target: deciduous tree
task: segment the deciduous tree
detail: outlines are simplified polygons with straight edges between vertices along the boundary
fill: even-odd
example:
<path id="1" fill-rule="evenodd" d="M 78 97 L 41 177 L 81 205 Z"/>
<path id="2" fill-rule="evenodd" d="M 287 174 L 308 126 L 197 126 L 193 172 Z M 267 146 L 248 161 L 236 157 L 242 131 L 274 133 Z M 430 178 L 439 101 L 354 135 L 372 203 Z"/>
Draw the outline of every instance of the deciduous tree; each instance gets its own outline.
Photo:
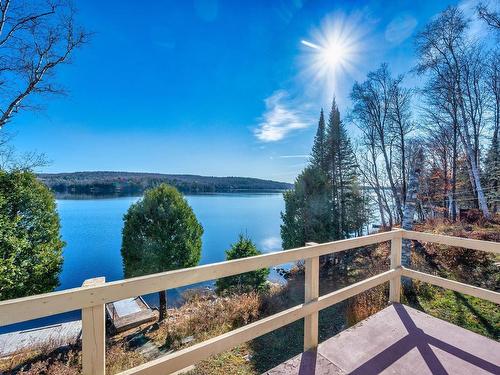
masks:
<path id="1" fill-rule="evenodd" d="M 467 159 L 470 182 L 476 196 L 478 206 L 487 220 L 491 217 L 488 207 L 480 176 L 480 139 L 484 124 L 484 95 L 485 91 L 484 78 L 484 55 L 482 49 L 476 45 L 476 41 L 470 40 L 466 37 L 466 31 L 469 26 L 469 22 L 457 7 L 448 7 L 438 17 L 427 24 L 423 31 L 418 34 L 416 42 L 419 59 L 416 70 L 420 74 L 427 74 L 430 81 L 434 82 L 434 85 L 444 85 L 447 95 L 446 100 L 457 107 L 458 133 Z"/>
<path id="2" fill-rule="evenodd" d="M 51 94 L 60 94 L 64 92 L 63 88 L 57 85 L 54 79 L 54 74 L 59 66 L 69 62 L 69 58 L 75 50 L 85 43 L 89 35 L 75 22 L 75 9 L 70 0 L 48 0 L 44 1 L 10 0 L 1 0 L 0 5 L 0 89 L 2 93 L 0 100 L 0 130 L 9 122 L 14 114 L 22 110 L 40 108 L 40 102 L 36 100 L 41 96 Z"/>

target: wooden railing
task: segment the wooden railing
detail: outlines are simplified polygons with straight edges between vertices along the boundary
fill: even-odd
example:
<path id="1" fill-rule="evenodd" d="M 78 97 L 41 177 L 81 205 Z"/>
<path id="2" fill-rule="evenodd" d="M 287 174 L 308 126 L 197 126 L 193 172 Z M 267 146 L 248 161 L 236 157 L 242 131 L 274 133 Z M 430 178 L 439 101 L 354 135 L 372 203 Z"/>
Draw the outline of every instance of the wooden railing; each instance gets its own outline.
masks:
<path id="1" fill-rule="evenodd" d="M 0 302 L 0 326 L 80 309 L 82 310 L 82 367 L 84 375 L 105 374 L 105 304 L 118 300 L 238 274 L 305 259 L 305 299 L 304 303 L 203 342 L 164 356 L 123 372 L 120 374 L 168 374 L 184 369 L 203 359 L 265 334 L 300 319 L 304 318 L 304 351 L 318 346 L 318 311 L 386 282 L 390 282 L 390 301 L 399 303 L 401 290 L 401 276 L 408 277 L 494 302 L 500 305 L 500 293 L 408 269 L 401 266 L 402 239 L 407 239 L 473 249 L 500 254 L 500 243 L 408 231 L 397 229 L 392 231 L 322 244 L 308 243 L 305 247 L 257 256 L 106 283 L 103 278 L 87 280 L 82 287 L 51 293 Z M 328 294 L 319 297 L 319 256 L 344 251 L 391 240 L 391 263 L 390 270 Z"/>

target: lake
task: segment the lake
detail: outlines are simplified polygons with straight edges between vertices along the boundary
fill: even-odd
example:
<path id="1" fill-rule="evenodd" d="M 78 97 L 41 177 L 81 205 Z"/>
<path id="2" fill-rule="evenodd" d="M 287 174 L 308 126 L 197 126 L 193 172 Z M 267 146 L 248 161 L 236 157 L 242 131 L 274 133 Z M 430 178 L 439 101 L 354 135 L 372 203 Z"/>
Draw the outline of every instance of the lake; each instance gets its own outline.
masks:
<path id="1" fill-rule="evenodd" d="M 66 243 L 63 254 L 64 258 L 63 268 L 60 277 L 60 285 L 57 290 L 61 290 L 81 286 L 85 279 L 102 276 L 108 281 L 123 279 L 122 259 L 120 253 L 123 216 L 131 204 L 139 199 L 138 197 L 122 197 L 120 198 L 76 200 L 58 200 L 57 204 L 61 222 L 63 239 Z M 281 250 L 280 227 L 280 213 L 284 208 L 282 193 L 228 193 L 226 194 L 209 194 L 187 195 L 186 198 L 204 228 L 201 264 L 218 262 L 225 260 L 225 252 L 232 242 L 236 241 L 240 233 L 248 235 L 262 252 Z M 75 311 L 0 328 L 0 333 L 80 319 L 80 311 Z M 172 305 L 178 302 L 183 289 L 168 290 L 168 304 Z M 157 306 L 157 293 L 144 297 L 151 306 Z M 280 276 L 273 270 L 269 278 L 274 281 L 281 281 Z"/>

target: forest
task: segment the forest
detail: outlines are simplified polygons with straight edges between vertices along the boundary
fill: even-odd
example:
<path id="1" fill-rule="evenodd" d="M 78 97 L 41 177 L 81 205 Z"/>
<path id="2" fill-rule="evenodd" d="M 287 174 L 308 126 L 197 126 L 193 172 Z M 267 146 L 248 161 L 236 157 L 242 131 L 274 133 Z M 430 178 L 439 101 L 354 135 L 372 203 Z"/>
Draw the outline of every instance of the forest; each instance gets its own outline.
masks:
<path id="1" fill-rule="evenodd" d="M 151 173 L 117 172 L 76 172 L 74 173 L 38 174 L 37 177 L 59 197 L 72 196 L 90 196 L 94 197 L 105 196 L 119 196 L 142 195 L 148 189 L 163 183 L 168 183 L 184 193 L 204 193 L 250 191 L 256 192 L 275 191 L 290 189 L 291 185 L 287 183 L 244 177 L 218 177 L 191 175 L 183 175 Z"/>

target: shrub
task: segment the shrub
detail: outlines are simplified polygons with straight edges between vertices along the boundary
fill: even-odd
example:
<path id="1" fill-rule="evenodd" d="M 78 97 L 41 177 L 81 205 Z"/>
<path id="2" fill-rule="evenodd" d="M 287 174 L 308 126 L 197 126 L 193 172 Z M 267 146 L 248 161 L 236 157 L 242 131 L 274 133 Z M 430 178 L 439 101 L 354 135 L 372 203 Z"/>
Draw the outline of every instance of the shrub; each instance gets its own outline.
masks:
<path id="1" fill-rule="evenodd" d="M 254 291 L 261 291 L 265 289 L 267 284 L 267 278 L 269 274 L 269 269 L 266 268 L 258 270 L 236 275 L 223 278 L 217 280 L 216 285 L 217 293 L 230 292 L 238 292 L 238 293 Z M 226 260 L 231 260 L 260 255 L 261 253 L 250 239 L 240 234 L 238 241 L 236 243 L 232 244 L 230 249 L 226 251 Z"/>
<path id="2" fill-rule="evenodd" d="M 0 170 L 0 300 L 20 297 L 52 291 L 58 284 L 58 277 L 63 263 L 62 252 L 64 244 L 60 236 L 60 224 L 54 197 L 47 187 L 37 180 L 35 175 L 28 171 L 12 171 L 8 172 Z"/>

